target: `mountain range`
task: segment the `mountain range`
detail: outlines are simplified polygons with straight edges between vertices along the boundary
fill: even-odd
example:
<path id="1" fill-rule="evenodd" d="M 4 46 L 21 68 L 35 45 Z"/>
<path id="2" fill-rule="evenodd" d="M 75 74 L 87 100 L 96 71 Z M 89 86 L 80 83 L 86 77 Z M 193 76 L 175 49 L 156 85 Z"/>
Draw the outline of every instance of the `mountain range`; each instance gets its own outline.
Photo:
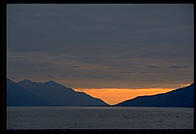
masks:
<path id="1" fill-rule="evenodd" d="M 105 106 L 109 105 L 100 99 L 96 98 L 95 98 L 83 92 L 77 92 L 70 88 L 68 88 L 60 84 L 53 81 L 48 81 L 43 83 L 41 82 L 33 82 L 29 80 L 24 80 L 17 83 L 9 79 L 7 79 L 7 106 Z"/>
<path id="2" fill-rule="evenodd" d="M 7 79 L 7 106 L 35 106 L 35 105 L 37 106 L 48 105 L 48 102 L 37 96 L 32 93 L 21 87 L 16 83 L 9 79 Z"/>
<path id="3" fill-rule="evenodd" d="M 139 96 L 133 99 L 127 100 L 116 105 L 114 106 L 133 106 L 150 107 L 194 107 L 194 83 L 192 83 L 192 84 L 186 87 L 177 89 L 169 92 L 155 95 L 147 96 Z"/>
<path id="4" fill-rule="evenodd" d="M 66 87 L 58 83 L 53 81 L 41 82 L 35 82 L 28 80 L 23 80 L 19 82 L 15 82 L 9 79 L 7 79 L 7 106 L 109 106 L 109 105 L 100 99 L 96 98 L 93 97 L 83 92 L 77 92 L 75 91 L 71 88 Z M 165 93 L 155 95 L 145 96 L 139 96 L 135 98 L 128 100 L 112 106 L 130 106 L 153 107 L 194 107 L 194 83 L 186 87 L 181 88 Z"/>

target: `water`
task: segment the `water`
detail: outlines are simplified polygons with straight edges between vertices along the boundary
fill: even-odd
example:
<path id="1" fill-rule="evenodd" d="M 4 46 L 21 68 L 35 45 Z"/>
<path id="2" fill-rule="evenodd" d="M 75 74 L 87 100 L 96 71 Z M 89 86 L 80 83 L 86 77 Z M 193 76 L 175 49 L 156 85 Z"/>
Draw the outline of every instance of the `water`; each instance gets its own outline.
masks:
<path id="1" fill-rule="evenodd" d="M 193 129 L 194 115 L 194 108 L 172 108 L 158 107 L 160 108 L 152 107 L 7 107 L 7 128 L 10 129 Z"/>

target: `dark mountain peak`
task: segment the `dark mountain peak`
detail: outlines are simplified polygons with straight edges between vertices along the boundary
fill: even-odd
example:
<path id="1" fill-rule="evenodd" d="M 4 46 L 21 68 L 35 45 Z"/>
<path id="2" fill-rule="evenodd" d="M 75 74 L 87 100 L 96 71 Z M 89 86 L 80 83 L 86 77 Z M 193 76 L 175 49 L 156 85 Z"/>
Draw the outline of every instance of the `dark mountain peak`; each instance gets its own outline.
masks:
<path id="1" fill-rule="evenodd" d="M 43 83 L 43 84 L 47 86 L 53 86 L 61 88 L 65 88 L 70 90 L 74 90 L 70 88 L 56 82 L 51 80 L 50 80 Z"/>
<path id="2" fill-rule="evenodd" d="M 17 84 L 23 87 L 25 86 L 29 87 L 35 85 L 40 85 L 44 83 L 40 82 L 35 82 L 30 80 L 24 79 L 26 80 L 19 81 Z"/>
<path id="3" fill-rule="evenodd" d="M 19 83 L 32 84 L 34 82 L 30 80 L 25 79 L 18 82 Z"/>
<path id="4" fill-rule="evenodd" d="M 48 105 L 48 102 L 44 100 L 36 95 L 30 92 L 22 87 L 17 83 L 16 83 L 13 81 L 9 79 L 7 79 L 7 106 L 43 106 Z"/>
<path id="5" fill-rule="evenodd" d="M 47 81 L 43 84 L 59 84 L 51 80 Z"/>
<path id="6" fill-rule="evenodd" d="M 13 85 L 11 86 L 16 85 L 18 86 L 13 80 L 9 79 L 7 79 L 7 85 Z"/>
<path id="7" fill-rule="evenodd" d="M 43 83 L 43 84 L 47 86 L 53 86 L 64 87 L 64 86 L 54 81 L 50 80 Z M 66 88 L 66 87 L 65 86 L 65 88 Z"/>

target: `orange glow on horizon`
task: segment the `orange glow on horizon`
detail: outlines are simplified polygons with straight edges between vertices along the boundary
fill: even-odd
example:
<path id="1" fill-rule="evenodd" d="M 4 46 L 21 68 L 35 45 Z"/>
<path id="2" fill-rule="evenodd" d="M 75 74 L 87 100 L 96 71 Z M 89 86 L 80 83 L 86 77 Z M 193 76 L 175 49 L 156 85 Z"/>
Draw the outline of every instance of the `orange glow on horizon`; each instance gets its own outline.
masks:
<path id="1" fill-rule="evenodd" d="M 74 89 L 75 91 L 80 92 L 85 92 L 87 94 L 96 98 L 100 98 L 101 99 L 105 102 L 111 105 L 113 105 L 121 102 L 127 100 L 132 99 L 138 96 L 151 95 L 159 94 L 161 93 L 165 93 L 176 89 L 172 89 L 168 88 L 167 89 L 163 88 L 157 88 L 139 89 L 126 89 L 108 88 L 103 88 L 101 89 Z"/>

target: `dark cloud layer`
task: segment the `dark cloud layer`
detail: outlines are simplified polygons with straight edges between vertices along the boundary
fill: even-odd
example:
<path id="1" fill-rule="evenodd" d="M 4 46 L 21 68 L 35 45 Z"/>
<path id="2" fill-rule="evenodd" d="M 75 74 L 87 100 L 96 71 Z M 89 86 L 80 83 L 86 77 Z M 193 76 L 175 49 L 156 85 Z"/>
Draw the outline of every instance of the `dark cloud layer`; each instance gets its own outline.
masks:
<path id="1" fill-rule="evenodd" d="M 189 4 L 113 4 L 78 4 L 56 5 L 49 4 L 44 5 L 34 4 L 30 5 L 20 4 L 9 4 L 7 10 L 7 23 L 8 35 L 7 40 L 8 56 L 8 77 L 18 80 L 26 78 L 34 80 L 46 80 L 51 79 L 62 82 L 72 87 L 79 88 L 103 88 L 107 87 L 120 88 L 152 87 L 153 85 L 160 86 L 175 84 L 189 83 L 193 81 L 193 49 L 194 45 L 193 30 L 193 5 Z"/>

